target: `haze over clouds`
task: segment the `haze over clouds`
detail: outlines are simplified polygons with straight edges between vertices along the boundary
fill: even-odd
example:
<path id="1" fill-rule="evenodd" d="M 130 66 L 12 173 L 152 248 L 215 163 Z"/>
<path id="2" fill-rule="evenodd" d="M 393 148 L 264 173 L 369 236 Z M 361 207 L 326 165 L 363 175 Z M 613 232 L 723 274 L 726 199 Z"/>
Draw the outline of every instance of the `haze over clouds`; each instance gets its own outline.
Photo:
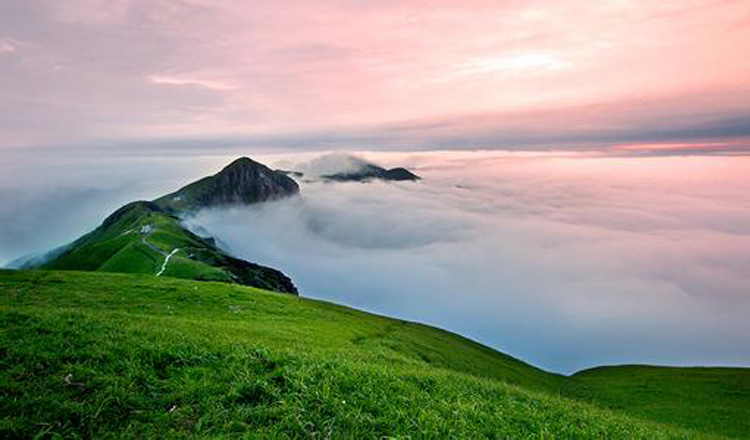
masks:
<path id="1" fill-rule="evenodd" d="M 750 325 L 746 318 L 750 310 L 750 237 L 745 226 L 750 222 L 750 177 L 741 172 L 750 165 L 749 159 L 613 159 L 572 156 L 464 153 L 389 155 L 368 154 L 386 165 L 411 164 L 424 178 L 423 182 L 352 184 L 304 183 L 301 198 L 253 207 L 203 212 L 188 223 L 205 226 L 241 257 L 283 268 L 299 285 L 304 294 L 389 315 L 432 323 L 467 335 L 542 366 L 564 372 L 607 363 L 750 364 Z"/>
<path id="2" fill-rule="evenodd" d="M 563 148 L 608 149 L 613 144 L 677 142 L 692 150 L 711 142 L 710 151 L 747 151 L 750 144 L 750 58 L 743 55 L 750 44 L 750 4 L 740 0 L 518 2 L 514 1 L 279 1 L 269 2 L 181 0 L 6 0 L 0 6 L 0 146 L 25 148 L 55 145 L 138 146 L 146 150 L 160 142 L 185 147 L 186 141 L 271 147 L 398 149 L 465 148 Z"/>
<path id="3" fill-rule="evenodd" d="M 24 255 L 43 253 L 55 247 L 68 243 L 98 226 L 105 217 L 124 204 L 139 199 L 151 199 L 215 171 L 219 158 L 146 156 L 142 157 L 100 154 L 96 155 L 66 152 L 45 154 L 21 151 L 10 151 L 0 156 L 0 245 L 0 267 Z"/>
<path id="4" fill-rule="evenodd" d="M 408 183 L 302 183 L 302 197 L 253 207 L 203 212 L 189 223 L 204 226 L 239 256 L 283 270 L 295 280 L 304 296 L 322 298 L 393 316 L 425 322 L 459 332 L 544 367 L 565 372 L 603 363 L 750 364 L 750 271 L 750 200 L 750 157 L 699 157 L 611 158 L 569 153 L 385 153 L 361 152 L 354 157 L 387 166 L 410 166 L 425 179 Z M 0 182 L 0 263 L 66 243 L 92 229 L 121 204 L 137 199 L 151 199 L 219 169 L 232 158 L 222 156 L 172 157 L 68 157 L 67 161 L 41 156 L 33 165 L 22 159 L 3 163 L 10 172 Z M 337 166 L 350 166 L 348 156 L 302 153 L 253 156 L 274 166 L 331 172 Z M 38 179 L 29 183 L 32 167 Z"/>

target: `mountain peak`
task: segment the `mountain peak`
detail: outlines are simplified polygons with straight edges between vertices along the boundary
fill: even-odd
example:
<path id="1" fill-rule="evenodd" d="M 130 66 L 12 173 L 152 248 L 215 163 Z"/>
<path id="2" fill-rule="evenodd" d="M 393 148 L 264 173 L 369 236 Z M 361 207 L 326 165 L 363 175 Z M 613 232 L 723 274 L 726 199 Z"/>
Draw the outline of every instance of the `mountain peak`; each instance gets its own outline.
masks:
<path id="1" fill-rule="evenodd" d="M 295 181 L 282 173 L 271 169 L 264 165 L 247 157 L 242 157 L 235 160 L 216 174 L 197 181 L 186 186 L 175 192 L 159 198 L 154 202 L 161 208 L 174 213 L 183 213 L 204 208 L 237 204 L 250 204 L 292 196 L 299 192 L 299 187 Z"/>
<path id="2" fill-rule="evenodd" d="M 416 181 L 421 179 L 420 177 L 405 168 L 401 167 L 389 169 L 386 169 L 377 165 L 369 163 L 362 163 L 358 170 L 325 175 L 322 177 L 328 180 L 341 181 L 357 181 L 361 182 L 376 179 L 394 181 Z"/>
<path id="3" fill-rule="evenodd" d="M 222 169 L 219 174 L 226 171 L 230 171 L 236 169 L 240 169 L 248 167 L 264 167 L 266 166 L 246 156 L 238 158 L 233 161 Z"/>

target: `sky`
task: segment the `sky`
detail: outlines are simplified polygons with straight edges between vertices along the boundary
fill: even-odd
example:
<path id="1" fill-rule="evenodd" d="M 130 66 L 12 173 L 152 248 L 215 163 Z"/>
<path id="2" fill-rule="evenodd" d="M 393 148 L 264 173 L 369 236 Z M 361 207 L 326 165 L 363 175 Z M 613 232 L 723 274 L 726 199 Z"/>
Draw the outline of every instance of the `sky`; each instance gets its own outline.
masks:
<path id="1" fill-rule="evenodd" d="M 744 55 L 750 48 L 750 3 L 744 0 L 606 1 L 375 0 L 371 1 L 111 0 L 3 0 L 0 9 L 0 149 L 71 148 L 153 150 L 217 149 L 249 144 L 265 150 L 284 149 L 432 150 L 436 149 L 607 150 L 624 146 L 630 151 L 744 154 L 750 147 L 750 58 Z"/>

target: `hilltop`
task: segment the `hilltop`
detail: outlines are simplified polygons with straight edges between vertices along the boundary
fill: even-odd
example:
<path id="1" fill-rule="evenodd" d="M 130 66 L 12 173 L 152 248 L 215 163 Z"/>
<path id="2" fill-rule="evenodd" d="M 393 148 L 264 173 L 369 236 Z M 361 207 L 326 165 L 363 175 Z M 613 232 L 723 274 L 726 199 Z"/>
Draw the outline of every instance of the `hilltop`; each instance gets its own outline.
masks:
<path id="1" fill-rule="evenodd" d="M 664 370 L 645 379 L 623 367 L 604 371 L 606 375 L 587 373 L 566 377 L 548 373 L 504 354 L 454 334 L 428 326 L 378 316 L 331 304 L 224 283 L 206 283 L 141 275 L 44 271 L 0 271 L 2 337 L 0 341 L 0 410 L 4 416 L 0 430 L 2 437 L 32 437 L 38 434 L 103 438 L 213 436 L 217 437 L 424 438 L 520 438 L 539 437 L 582 438 L 718 438 L 722 435 L 744 437 L 750 430 L 750 369 L 732 369 L 707 375 L 703 369 Z M 650 407 L 660 407 L 662 413 L 642 410 L 644 397 Z"/>
<path id="2" fill-rule="evenodd" d="M 236 283 L 281 292 L 297 294 L 297 290 L 292 281 L 280 271 L 236 258 L 219 248 L 213 238 L 197 236 L 181 224 L 180 218 L 201 209 L 239 204 L 245 205 L 292 196 L 300 192 L 297 184 L 290 178 L 248 158 L 239 158 L 218 173 L 195 182 L 153 201 L 138 201 L 123 206 L 106 218 L 99 227 L 70 244 L 52 252 L 46 259 L 30 259 L 20 268 L 155 274 L 202 281 L 218 281 Z"/>
<path id="3" fill-rule="evenodd" d="M 336 181 L 355 181 L 362 182 L 376 179 L 392 181 L 416 181 L 421 179 L 420 177 L 405 168 L 401 167 L 386 169 L 377 165 L 368 163 L 362 163 L 357 171 L 341 172 L 322 176 L 324 179 Z"/>
<path id="4" fill-rule="evenodd" d="M 232 162 L 215 175 L 203 178 L 176 191 L 154 200 L 155 204 L 167 211 L 182 214 L 206 208 L 230 205 L 247 205 L 292 196 L 299 193 L 299 188 L 297 183 L 283 173 L 272 170 L 264 165 L 249 158 L 243 157 Z"/>
<path id="5" fill-rule="evenodd" d="M 356 155 L 336 153 L 330 153 L 319 157 L 305 164 L 299 165 L 293 170 L 276 170 L 284 174 L 309 181 L 320 180 L 338 182 L 369 182 L 374 180 L 395 181 L 418 181 L 422 178 L 403 167 L 398 167 L 387 169 Z"/>

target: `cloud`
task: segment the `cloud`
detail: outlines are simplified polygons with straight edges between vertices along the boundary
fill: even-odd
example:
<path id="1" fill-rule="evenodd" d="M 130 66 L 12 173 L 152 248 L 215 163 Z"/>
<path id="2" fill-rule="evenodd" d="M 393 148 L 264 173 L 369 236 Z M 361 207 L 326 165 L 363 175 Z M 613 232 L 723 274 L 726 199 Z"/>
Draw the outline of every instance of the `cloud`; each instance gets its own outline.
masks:
<path id="1" fill-rule="evenodd" d="M 564 70 L 572 67 L 572 63 L 564 59 L 549 54 L 529 52 L 516 55 L 500 57 L 485 57 L 472 60 L 466 62 L 444 77 L 440 78 L 441 81 L 454 80 L 461 76 L 474 75 L 486 75 L 501 72 L 505 72 L 524 75 L 537 74 Z"/>
<path id="2" fill-rule="evenodd" d="M 0 188 L 0 256 L 0 267 L 18 258 L 31 254 L 39 254 L 68 243 L 94 228 L 103 220 L 102 211 L 108 207 L 114 209 L 114 204 L 127 202 L 128 192 L 125 188 L 105 190 L 91 186 L 73 187 L 61 187 L 46 186 L 42 187 L 24 187 Z"/>
<path id="3" fill-rule="evenodd" d="M 16 51 L 16 44 L 9 40 L 4 39 L 0 39 L 0 55 L 7 54 L 11 53 Z"/>
<path id="4" fill-rule="evenodd" d="M 291 170 L 301 172 L 307 177 L 318 177 L 342 173 L 342 174 L 358 172 L 364 165 L 371 164 L 363 156 L 355 154 L 342 152 L 332 152 L 315 157 L 308 161 L 302 161 L 288 160 L 280 162 L 278 166 L 283 169 L 289 168 Z"/>
<path id="5" fill-rule="evenodd" d="M 292 276 L 304 295 L 326 299 L 393 316 L 430 323 L 459 332 L 547 368 L 564 372 L 606 363 L 717 364 L 750 365 L 747 314 L 750 310 L 750 265 L 749 206 L 744 195 L 750 185 L 742 170 L 750 164 L 745 158 L 688 159 L 676 158 L 609 159 L 578 156 L 461 153 L 385 154 L 370 153 L 360 156 L 387 166 L 414 166 L 425 179 L 419 183 L 303 184 L 301 198 L 251 207 L 202 212 L 188 224 L 205 226 L 239 256 L 280 268 Z M 666 166 L 674 171 L 668 177 L 660 173 Z"/>
<path id="6" fill-rule="evenodd" d="M 743 2 L 690 1 L 681 6 L 659 2 L 588 2 L 569 0 L 545 4 L 475 1 L 346 2 L 322 0 L 302 8 L 297 1 L 266 2 L 173 0 L 58 0 L 1 2 L 0 8 L 1 41 L 23 42 L 13 57 L 0 48 L 0 101 L 2 148 L 85 143 L 94 146 L 135 140 L 243 137 L 247 139 L 278 137 L 283 139 L 355 133 L 361 138 L 376 137 L 395 125 L 463 120 L 463 124 L 446 124 L 427 139 L 390 131 L 388 148 L 414 149 L 426 144 L 472 149 L 481 140 L 483 148 L 545 149 L 558 135 L 573 143 L 594 140 L 613 142 L 640 140 L 679 140 L 682 127 L 688 137 L 715 135 L 728 138 L 747 131 L 748 93 L 748 57 L 739 57 L 749 36 Z M 346 148 L 369 149 L 382 144 L 349 144 Z M 715 124 L 718 119 L 735 120 L 729 127 Z"/>
<path id="7" fill-rule="evenodd" d="M 186 76 L 162 75 L 152 75 L 147 78 L 152 83 L 161 85 L 184 86 L 195 86 L 213 90 L 232 90 L 237 89 L 237 86 L 219 81 Z"/>
<path id="8" fill-rule="evenodd" d="M 68 152 L 64 154 L 10 151 L 0 158 L 0 201 L 0 267 L 29 254 L 39 254 L 68 243 L 97 227 L 106 217 L 122 205 L 135 200 L 153 199 L 201 177 L 211 174 L 228 162 L 227 158 L 203 157 L 152 156 L 140 157 Z"/>
<path id="9" fill-rule="evenodd" d="M 204 227 L 238 256 L 280 269 L 291 276 L 305 296 L 320 298 L 392 316 L 433 324 L 462 334 L 546 368 L 565 373 L 594 365 L 616 363 L 649 363 L 691 365 L 750 365 L 750 295 L 750 236 L 749 157 L 623 157 L 589 153 L 489 152 L 437 152 L 389 153 L 367 151 L 350 154 L 303 152 L 251 156 L 274 168 L 300 168 L 320 172 L 340 169 L 361 160 L 387 167 L 408 166 L 424 178 L 418 182 L 329 183 L 303 182 L 300 197 L 251 207 L 203 212 L 188 222 Z M 164 151 L 149 155 L 39 154 L 0 155 L 0 219 L 0 265 L 29 252 L 43 252 L 87 233 L 116 208 L 132 200 L 154 198 L 220 169 L 234 157 L 211 156 L 209 149 L 193 156 Z"/>

